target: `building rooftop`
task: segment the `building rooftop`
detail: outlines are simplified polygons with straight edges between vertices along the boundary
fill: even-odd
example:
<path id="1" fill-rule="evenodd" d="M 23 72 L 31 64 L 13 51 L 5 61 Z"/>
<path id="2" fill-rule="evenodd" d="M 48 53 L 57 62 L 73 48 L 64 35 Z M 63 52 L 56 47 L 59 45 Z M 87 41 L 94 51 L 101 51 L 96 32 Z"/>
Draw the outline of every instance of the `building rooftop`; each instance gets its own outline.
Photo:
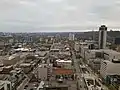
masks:
<path id="1" fill-rule="evenodd" d="M 93 75 L 89 74 L 85 74 L 84 77 L 86 79 L 93 79 L 94 81 L 95 77 Z"/>
<path id="2" fill-rule="evenodd" d="M 57 68 L 53 70 L 54 73 L 58 75 L 71 74 L 73 74 L 73 70 L 69 69 Z"/>
<path id="3" fill-rule="evenodd" d="M 105 60 L 102 62 L 111 63 L 111 61 L 107 60 Z"/>
<path id="4" fill-rule="evenodd" d="M 88 50 L 91 52 L 102 52 L 112 55 L 110 54 L 115 55 L 120 55 L 120 52 L 114 51 L 116 50 L 108 49 L 101 49 L 95 50 L 96 49 L 92 50 Z"/>
<path id="5" fill-rule="evenodd" d="M 103 49 L 104 52 L 110 54 L 114 55 L 118 55 L 119 54 L 120 56 L 120 52 L 115 51 L 110 49 Z"/>
<path id="6" fill-rule="evenodd" d="M 66 63 L 67 62 L 72 63 L 72 61 L 70 60 L 61 60 L 59 59 L 55 61 L 60 62 Z"/>
<path id="7" fill-rule="evenodd" d="M 13 54 L 7 58 L 9 59 L 7 60 L 11 60 L 19 56 L 18 54 Z"/>
<path id="8" fill-rule="evenodd" d="M 32 64 L 28 63 L 23 63 L 19 65 L 25 67 L 26 66 L 30 66 Z"/>
<path id="9" fill-rule="evenodd" d="M 48 53 L 45 51 L 39 51 L 35 53 L 39 55 L 41 56 L 44 56 Z"/>

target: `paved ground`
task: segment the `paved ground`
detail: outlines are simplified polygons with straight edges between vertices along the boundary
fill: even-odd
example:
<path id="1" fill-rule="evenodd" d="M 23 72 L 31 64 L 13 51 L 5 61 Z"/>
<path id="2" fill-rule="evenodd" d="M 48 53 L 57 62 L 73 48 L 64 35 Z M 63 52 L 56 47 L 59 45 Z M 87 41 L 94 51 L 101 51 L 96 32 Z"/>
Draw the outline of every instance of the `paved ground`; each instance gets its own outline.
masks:
<path id="1" fill-rule="evenodd" d="M 76 53 L 72 52 L 73 55 L 72 56 L 74 64 L 75 70 L 76 70 L 77 80 L 78 86 L 78 90 L 87 90 L 87 88 L 85 88 L 86 85 L 82 76 L 82 71 L 79 66 L 79 60 L 77 59 L 76 58 L 75 54 Z"/>

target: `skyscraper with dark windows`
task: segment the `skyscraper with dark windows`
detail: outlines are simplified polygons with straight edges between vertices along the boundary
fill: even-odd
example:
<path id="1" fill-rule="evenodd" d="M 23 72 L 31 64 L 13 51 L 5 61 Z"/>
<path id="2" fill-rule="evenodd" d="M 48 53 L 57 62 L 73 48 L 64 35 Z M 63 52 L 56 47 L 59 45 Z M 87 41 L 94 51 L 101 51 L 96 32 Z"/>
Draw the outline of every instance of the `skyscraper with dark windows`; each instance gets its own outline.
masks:
<path id="1" fill-rule="evenodd" d="M 106 48 L 106 44 L 107 32 L 107 27 L 105 25 L 101 25 L 103 26 L 99 27 L 99 49 L 103 49 Z"/>

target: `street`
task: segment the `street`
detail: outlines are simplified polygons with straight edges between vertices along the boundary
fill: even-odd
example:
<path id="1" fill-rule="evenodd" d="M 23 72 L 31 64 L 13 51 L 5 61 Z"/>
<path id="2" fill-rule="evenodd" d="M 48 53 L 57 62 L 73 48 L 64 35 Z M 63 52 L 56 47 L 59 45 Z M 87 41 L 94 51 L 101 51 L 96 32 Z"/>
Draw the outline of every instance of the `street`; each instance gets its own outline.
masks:
<path id="1" fill-rule="evenodd" d="M 104 90 L 108 90 L 109 89 L 98 80 L 99 79 L 98 75 L 93 72 L 90 67 L 83 62 L 83 60 L 81 60 L 81 62 L 85 67 L 86 65 L 87 70 L 89 71 L 91 75 L 95 77 L 96 81 L 100 83 L 100 84 Z"/>
<path id="2" fill-rule="evenodd" d="M 73 51 L 72 50 L 72 55 L 75 71 L 76 69 L 77 80 L 78 86 L 78 90 L 87 90 L 86 85 L 82 76 L 82 70 L 80 70 L 78 59 L 76 59 L 76 57 Z"/>

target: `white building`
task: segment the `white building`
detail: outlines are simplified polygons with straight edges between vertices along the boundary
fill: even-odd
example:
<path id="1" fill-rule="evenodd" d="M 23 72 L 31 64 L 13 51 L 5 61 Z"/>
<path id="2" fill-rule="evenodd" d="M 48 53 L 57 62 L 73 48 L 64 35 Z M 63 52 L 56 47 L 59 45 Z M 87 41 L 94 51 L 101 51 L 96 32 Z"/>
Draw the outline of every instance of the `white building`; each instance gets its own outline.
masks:
<path id="1" fill-rule="evenodd" d="M 106 44 L 107 32 L 107 27 L 104 25 L 102 25 L 99 29 L 99 49 L 103 49 L 106 48 Z"/>
<path id="2" fill-rule="evenodd" d="M 103 49 L 105 61 L 106 60 L 112 61 L 112 59 L 120 59 L 120 52 L 115 51 L 113 50 L 107 49 Z"/>
<path id="3" fill-rule="evenodd" d="M 0 90 L 12 90 L 12 87 L 11 82 L 7 81 L 0 81 Z"/>
<path id="4" fill-rule="evenodd" d="M 70 60 L 63 60 L 57 59 L 59 60 L 56 60 L 58 66 L 60 66 L 67 69 L 71 69 L 72 61 Z"/>
<path id="5" fill-rule="evenodd" d="M 120 75 L 120 63 L 114 63 L 110 61 L 106 60 L 103 60 L 101 63 L 100 73 L 103 78 L 105 79 L 107 75 Z"/>
<path id="6" fill-rule="evenodd" d="M 85 54 L 88 49 L 88 46 L 80 46 L 80 53 L 82 58 L 85 58 Z"/>
<path id="7" fill-rule="evenodd" d="M 80 46 L 79 42 L 75 42 L 75 46 L 74 47 L 75 51 L 79 51 L 80 50 Z"/>
<path id="8" fill-rule="evenodd" d="M 75 38 L 74 34 L 70 33 L 69 34 L 69 40 L 74 40 Z"/>

